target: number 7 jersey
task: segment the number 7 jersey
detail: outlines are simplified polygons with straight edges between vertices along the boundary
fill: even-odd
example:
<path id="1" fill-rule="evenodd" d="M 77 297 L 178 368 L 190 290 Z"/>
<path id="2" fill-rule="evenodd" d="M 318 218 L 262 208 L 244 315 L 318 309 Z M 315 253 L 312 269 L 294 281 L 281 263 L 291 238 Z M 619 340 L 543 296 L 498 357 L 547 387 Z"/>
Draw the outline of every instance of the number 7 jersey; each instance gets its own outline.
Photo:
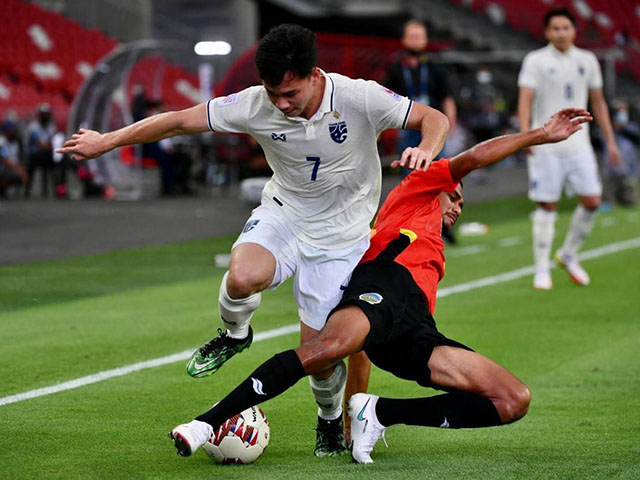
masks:
<path id="1" fill-rule="evenodd" d="M 311 119 L 287 117 L 273 105 L 262 86 L 255 86 L 227 96 L 212 99 L 207 104 L 207 120 L 211 131 L 250 134 L 261 145 L 273 174 L 262 193 L 262 204 L 282 213 L 283 217 L 300 240 L 317 248 L 340 249 L 354 244 L 369 234 L 369 226 L 379 203 L 381 180 L 381 168 L 377 145 L 377 137 L 384 129 L 405 127 L 413 103 L 373 81 L 355 80 L 338 74 L 321 72 L 325 79 L 325 88 L 319 109 Z"/>
<path id="2" fill-rule="evenodd" d="M 602 78 L 600 66 L 595 56 L 592 52 L 572 46 L 565 53 L 558 50 L 550 44 L 526 55 L 523 61 L 518 80 L 518 87 L 534 89 L 531 129 L 541 127 L 547 119 L 561 109 L 570 108 L 587 108 L 589 90 L 602 89 Z M 536 146 L 536 150 L 557 153 L 571 153 L 584 149 L 591 149 L 588 124 L 583 124 L 583 129 L 562 142 L 551 144 Z"/>

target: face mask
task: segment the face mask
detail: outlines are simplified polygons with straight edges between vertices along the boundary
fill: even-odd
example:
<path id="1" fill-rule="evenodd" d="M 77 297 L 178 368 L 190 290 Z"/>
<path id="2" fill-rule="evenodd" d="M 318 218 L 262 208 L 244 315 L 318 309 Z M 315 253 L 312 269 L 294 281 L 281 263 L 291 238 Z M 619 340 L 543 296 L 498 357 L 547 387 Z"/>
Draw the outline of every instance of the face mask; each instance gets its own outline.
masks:
<path id="1" fill-rule="evenodd" d="M 411 56 L 418 56 L 422 54 L 423 52 L 419 50 L 409 49 L 411 48 L 405 48 L 406 53 Z"/>
<path id="2" fill-rule="evenodd" d="M 629 123 L 629 114 L 627 110 L 625 109 L 621 109 L 616 112 L 614 117 L 617 123 L 622 124 L 620 125 L 625 125 Z"/>
<path id="3" fill-rule="evenodd" d="M 485 70 L 480 70 L 482 71 L 477 72 L 476 79 L 478 83 L 483 84 L 487 84 L 491 82 L 492 80 L 492 75 L 489 71 Z"/>

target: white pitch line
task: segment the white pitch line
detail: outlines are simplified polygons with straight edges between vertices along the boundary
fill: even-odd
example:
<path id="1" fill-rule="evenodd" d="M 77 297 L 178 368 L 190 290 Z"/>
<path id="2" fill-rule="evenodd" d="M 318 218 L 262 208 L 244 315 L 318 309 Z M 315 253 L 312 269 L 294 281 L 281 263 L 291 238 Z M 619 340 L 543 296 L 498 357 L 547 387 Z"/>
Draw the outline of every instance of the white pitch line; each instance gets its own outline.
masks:
<path id="1" fill-rule="evenodd" d="M 167 365 L 188 359 L 194 350 L 187 350 L 178 353 L 114 369 L 101 372 L 54 385 L 0 398 L 0 406 L 6 405 L 43 396 L 77 388 L 142 370 Z M 534 273 L 534 266 L 528 266 L 508 272 L 453 286 L 440 289 L 436 295 L 440 298 L 455 294 L 501 283 L 520 278 Z M 640 237 L 614 243 L 583 252 L 580 257 L 583 261 L 630 249 L 640 247 Z M 299 324 L 293 324 L 259 333 L 254 336 L 254 341 L 256 342 L 293 333 L 299 330 Z"/>
<path id="2" fill-rule="evenodd" d="M 514 236 L 512 237 L 507 237 L 502 239 L 498 242 L 498 246 L 501 247 L 509 247 L 519 245 L 523 243 L 523 238 L 519 236 Z"/>
<path id="3" fill-rule="evenodd" d="M 446 255 L 449 257 L 455 257 L 453 258 L 481 253 L 487 250 L 487 246 L 483 245 L 469 245 L 471 246 L 464 247 L 457 249 L 453 249 Z"/>
<path id="4" fill-rule="evenodd" d="M 488 286 L 490 286 L 531 275 L 535 272 L 535 267 L 531 265 L 522 268 L 496 275 L 444 288 L 438 290 L 437 297 L 439 298 Z M 640 247 L 640 236 L 629 240 L 613 243 L 605 246 L 582 252 L 578 257 L 582 260 L 587 260 L 633 248 Z M 551 268 L 556 268 L 553 264 Z"/>
<path id="5" fill-rule="evenodd" d="M 22 393 L 0 398 L 0 406 L 18 402 L 47 395 L 77 388 L 142 370 L 166 365 L 186 360 L 191 356 L 195 349 L 191 349 L 170 355 L 109 370 L 46 387 L 32 390 Z M 258 333 L 254 336 L 254 342 L 257 342 L 272 338 L 281 336 L 299 331 L 299 324 L 286 325 L 287 326 Z"/>

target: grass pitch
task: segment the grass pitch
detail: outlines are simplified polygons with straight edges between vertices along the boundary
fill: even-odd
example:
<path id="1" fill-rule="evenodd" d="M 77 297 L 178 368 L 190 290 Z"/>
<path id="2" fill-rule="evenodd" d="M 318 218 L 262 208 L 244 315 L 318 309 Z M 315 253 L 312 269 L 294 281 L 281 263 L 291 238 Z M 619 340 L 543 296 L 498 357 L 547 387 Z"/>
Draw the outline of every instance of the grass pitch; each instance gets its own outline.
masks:
<path id="1" fill-rule="evenodd" d="M 348 457 L 321 459 L 313 458 L 315 407 L 306 379 L 284 394 L 262 406 L 271 423 L 272 440 L 264 455 L 254 465 L 222 467 L 214 465 L 202 451 L 187 459 L 177 457 L 166 433 L 176 425 L 207 409 L 272 354 L 297 345 L 296 333 L 258 342 L 211 378 L 189 379 L 182 362 L 138 372 L 64 392 L 0 406 L 0 472 L 3 478 L 303 478 L 640 478 L 640 347 L 640 247 L 585 261 L 593 283 L 587 288 L 575 287 L 559 269 L 553 272 L 555 288 L 548 292 L 535 292 L 528 277 L 438 299 L 436 317 L 440 330 L 508 367 L 530 387 L 534 398 L 528 416 L 513 425 L 490 429 L 458 431 L 399 426 L 387 430 L 388 450 L 380 442 L 373 452 L 374 465 L 354 465 Z M 192 348 L 211 338 L 219 324 L 216 313 L 217 289 L 224 270 L 212 267 L 214 253 L 227 252 L 234 238 L 225 237 L 0 269 L 0 398 Z M 460 238 L 459 246 L 447 248 L 447 272 L 442 288 L 531 265 L 530 204 L 524 199 L 467 205 L 461 221 L 481 221 L 491 225 L 487 236 Z M 632 210 L 618 210 L 599 217 L 585 250 L 640 236 L 640 212 Z M 266 294 L 253 322 L 256 333 L 297 322 L 289 285 Z M 386 396 L 411 397 L 435 393 L 373 368 L 370 392 Z M 558 221 L 556 244 L 562 241 L 574 203 L 565 202 Z"/>

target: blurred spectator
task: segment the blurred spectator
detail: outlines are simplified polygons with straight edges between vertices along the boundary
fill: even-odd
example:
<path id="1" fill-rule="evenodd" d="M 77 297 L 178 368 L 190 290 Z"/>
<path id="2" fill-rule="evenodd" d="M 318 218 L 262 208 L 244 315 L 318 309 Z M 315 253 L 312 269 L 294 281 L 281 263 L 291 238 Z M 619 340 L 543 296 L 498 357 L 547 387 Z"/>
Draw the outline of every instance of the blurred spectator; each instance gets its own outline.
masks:
<path id="1" fill-rule="evenodd" d="M 461 91 L 461 96 L 465 109 L 466 124 L 474 137 L 474 143 L 478 143 L 499 135 L 503 128 L 507 126 L 507 119 L 505 114 L 506 103 L 500 91 L 494 86 L 492 72 L 486 67 L 480 67 L 476 73 L 474 85 L 464 87 Z"/>
<path id="2" fill-rule="evenodd" d="M 27 174 L 22 161 L 22 147 L 17 130 L 17 124 L 11 121 L 7 121 L 2 124 L 0 138 L 0 197 L 6 198 L 8 187 L 15 185 L 25 185 L 27 182 Z"/>
<path id="3" fill-rule="evenodd" d="M 143 86 L 139 84 L 133 85 L 132 91 L 133 97 L 131 103 L 131 112 L 134 122 L 144 119 L 147 115 L 148 103 Z"/>
<path id="4" fill-rule="evenodd" d="M 420 20 L 410 20 L 404 25 L 402 41 L 404 52 L 401 59 L 390 66 L 385 83 L 386 86 L 397 93 L 408 97 L 415 101 L 428 105 L 441 111 L 446 115 L 450 123 L 450 134 L 455 130 L 456 120 L 456 106 L 449 88 L 449 83 L 444 69 L 430 60 L 426 52 L 428 37 L 426 26 Z M 398 141 L 398 154 L 406 148 L 418 145 L 421 139 L 421 132 L 417 130 L 400 130 Z"/>
<path id="5" fill-rule="evenodd" d="M 640 124 L 630 121 L 627 103 L 620 101 L 614 101 L 612 119 L 615 139 L 620 153 L 620 162 L 613 167 L 608 160 L 608 151 L 605 150 L 604 175 L 604 198 L 609 203 L 616 203 L 627 206 L 635 205 L 638 200 L 638 180 L 639 176 L 638 157 L 638 147 L 640 143 Z"/>
<path id="6" fill-rule="evenodd" d="M 163 195 L 171 195 L 175 194 L 190 195 L 196 194 L 190 185 L 190 179 L 193 160 L 188 148 L 187 139 L 184 137 L 174 137 L 161 140 L 158 144 L 164 155 L 163 159 L 166 163 L 162 166 L 163 172 Z"/>
<path id="7" fill-rule="evenodd" d="M 67 198 L 68 194 L 67 185 L 67 168 L 71 165 L 71 161 L 67 155 L 56 153 L 55 150 L 63 146 L 65 139 L 65 134 L 59 131 L 52 137 L 53 159 L 53 178 L 55 186 L 55 195 L 59 198 Z"/>
<path id="8" fill-rule="evenodd" d="M 28 149 L 27 172 L 27 182 L 25 188 L 25 197 L 29 197 L 34 176 L 37 169 L 42 169 L 42 190 L 41 195 L 43 198 L 48 196 L 48 190 L 53 164 L 52 138 L 56 131 L 55 123 L 52 120 L 52 114 L 49 104 L 41 104 L 38 108 L 36 119 L 31 122 L 27 129 L 27 143 Z"/>

